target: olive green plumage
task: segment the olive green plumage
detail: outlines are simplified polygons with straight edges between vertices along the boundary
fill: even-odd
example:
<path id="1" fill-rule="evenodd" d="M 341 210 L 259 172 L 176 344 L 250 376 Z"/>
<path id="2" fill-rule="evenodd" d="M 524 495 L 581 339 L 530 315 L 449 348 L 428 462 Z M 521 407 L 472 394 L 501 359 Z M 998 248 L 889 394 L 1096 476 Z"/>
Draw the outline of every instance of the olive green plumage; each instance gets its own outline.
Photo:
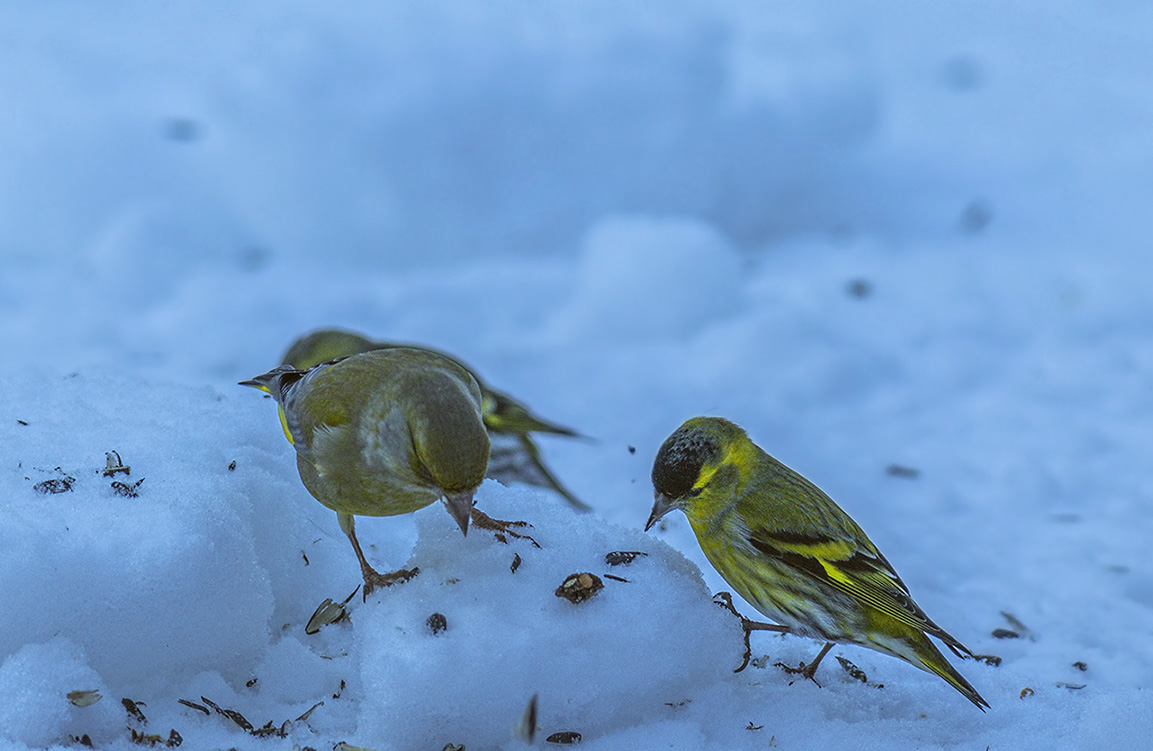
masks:
<path id="1" fill-rule="evenodd" d="M 938 638 L 960 657 L 972 656 L 968 649 L 931 620 L 911 597 L 904 583 L 865 533 L 839 506 L 816 486 L 760 449 L 739 426 L 721 418 L 699 417 L 687 421 L 666 440 L 656 455 L 652 475 L 656 498 L 646 530 L 672 509 L 684 511 L 706 556 L 725 580 L 755 608 L 793 633 L 830 642 L 849 642 L 895 656 L 941 677 L 982 710 L 989 705 L 951 665 L 928 637 Z M 810 678 L 820 658 L 804 670 Z"/>
<path id="2" fill-rule="evenodd" d="M 447 508 L 466 535 L 474 494 L 486 475 L 490 446 L 481 413 L 481 390 L 468 371 L 453 361 L 431 352 L 402 347 L 361 353 L 304 370 L 282 366 L 243 384 L 262 389 L 276 399 L 285 433 L 296 450 L 299 474 L 311 495 L 336 512 L 358 555 L 368 591 L 392 583 L 395 577 L 377 575 L 367 564 L 355 536 L 353 516 L 389 516 L 413 512 L 443 498 Z"/>
<path id="3" fill-rule="evenodd" d="M 541 419 L 512 397 L 489 386 L 473 371 L 449 355 L 432 349 L 414 345 L 375 341 L 358 333 L 337 329 L 321 329 L 305 335 L 294 341 L 283 357 L 283 363 L 294 368 L 306 369 L 334 359 L 364 352 L 403 347 L 434 353 L 452 361 L 467 371 L 476 381 L 480 389 L 482 416 L 493 443 L 489 466 L 489 476 L 502 482 L 522 482 L 553 490 L 578 510 L 587 511 L 591 508 L 578 499 L 558 480 L 541 459 L 540 451 L 531 434 L 542 433 L 571 437 L 579 436 L 572 429 Z"/>

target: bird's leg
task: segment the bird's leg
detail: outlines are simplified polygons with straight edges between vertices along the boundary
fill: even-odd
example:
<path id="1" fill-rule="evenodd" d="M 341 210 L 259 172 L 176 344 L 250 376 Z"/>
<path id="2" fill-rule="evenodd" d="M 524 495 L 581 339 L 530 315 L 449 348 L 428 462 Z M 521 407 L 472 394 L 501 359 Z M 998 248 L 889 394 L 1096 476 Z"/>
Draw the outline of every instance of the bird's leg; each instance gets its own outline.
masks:
<path id="1" fill-rule="evenodd" d="M 373 569 L 367 561 L 355 533 L 355 524 L 353 515 L 338 512 L 338 520 L 341 528 L 349 538 L 359 561 L 364 581 L 364 587 L 362 591 L 362 599 L 366 600 L 368 595 L 378 588 L 391 586 L 398 583 L 403 583 L 416 576 L 419 572 L 419 568 L 407 569 L 401 569 L 386 574 L 382 574 Z"/>
<path id="2" fill-rule="evenodd" d="M 782 625 L 753 621 L 740 614 L 733 605 L 731 592 L 719 592 L 713 598 L 714 602 L 727 610 L 739 619 L 743 630 L 744 644 L 745 649 L 742 663 L 733 672 L 738 673 L 744 670 L 750 662 L 751 654 L 750 633 L 755 630 L 760 631 L 771 631 L 781 633 L 789 633 L 788 627 Z"/>
<path id="3" fill-rule="evenodd" d="M 532 543 L 534 547 L 538 548 L 542 547 L 531 536 L 513 531 L 513 527 L 523 528 L 532 526 L 531 524 L 521 521 L 506 521 L 494 519 L 473 506 L 471 513 L 471 520 L 474 527 L 493 532 L 497 540 L 503 543 L 509 543 L 506 535 L 519 539 L 525 539 Z"/>
<path id="4" fill-rule="evenodd" d="M 800 675 L 807 679 L 812 681 L 820 688 L 820 684 L 814 678 L 815 673 L 820 663 L 835 644 L 827 641 L 821 650 L 813 661 L 807 664 L 802 663 L 796 668 L 791 667 L 779 662 L 774 665 L 780 667 L 787 673 L 791 674 Z"/>

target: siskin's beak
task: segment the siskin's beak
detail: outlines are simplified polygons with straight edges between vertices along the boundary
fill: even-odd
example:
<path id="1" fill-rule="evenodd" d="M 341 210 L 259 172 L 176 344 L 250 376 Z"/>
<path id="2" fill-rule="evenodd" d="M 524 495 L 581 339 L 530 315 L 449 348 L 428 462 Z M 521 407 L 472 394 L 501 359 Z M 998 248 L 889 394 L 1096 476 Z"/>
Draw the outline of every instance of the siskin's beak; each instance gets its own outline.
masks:
<path id="1" fill-rule="evenodd" d="M 646 532 L 667 513 L 675 508 L 676 504 L 675 500 L 663 494 L 658 491 L 654 491 L 654 504 L 649 518 L 644 528 Z"/>
<path id="2" fill-rule="evenodd" d="M 474 503 L 474 497 L 475 491 L 467 491 L 459 494 L 446 494 L 444 501 L 445 507 L 453 518 L 458 524 L 463 534 L 467 536 L 468 529 L 471 513 Z"/>

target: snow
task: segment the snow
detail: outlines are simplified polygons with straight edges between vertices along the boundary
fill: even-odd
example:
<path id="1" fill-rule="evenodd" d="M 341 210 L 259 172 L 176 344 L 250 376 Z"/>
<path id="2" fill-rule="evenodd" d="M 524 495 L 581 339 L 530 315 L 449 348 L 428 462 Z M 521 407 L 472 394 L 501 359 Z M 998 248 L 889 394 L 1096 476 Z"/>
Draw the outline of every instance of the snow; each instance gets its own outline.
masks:
<path id="1" fill-rule="evenodd" d="M 1153 162 L 1149 53 L 1153 11 L 1144 3 L 872 3 L 610 3 L 257 3 L 9 4 L 0 10 L 0 155 L 0 350 L 7 353 L 0 394 L 0 748 L 137 748 L 132 731 L 191 748 L 328 749 L 341 742 L 372 749 L 527 748 L 512 732 L 534 693 L 539 703 L 537 744 L 570 730 L 590 749 L 915 748 L 1139 748 L 1153 732 L 1153 567 L 1143 550 L 1153 536 L 1147 461 L 1153 345 L 1147 217 Z M 360 582 L 355 559 L 333 516 L 303 489 L 270 401 L 236 383 L 271 368 L 297 335 L 334 325 L 454 352 L 496 387 L 591 440 L 540 439 L 546 462 L 596 512 L 581 516 L 544 490 L 485 482 L 477 501 L 493 517 L 528 520 L 541 547 L 457 530 L 439 503 L 407 517 L 358 520 L 358 533 L 379 570 L 419 566 L 418 578 L 347 604 L 348 617 L 307 635 L 303 627 L 325 598 L 341 603 Z M 752 665 L 739 674 L 741 630 L 709 595 L 727 589 L 678 513 L 646 535 L 652 457 L 668 433 L 696 414 L 722 415 L 828 492 L 869 532 L 931 617 L 977 653 L 1000 655 L 1003 663 L 954 662 L 992 706 L 984 715 L 937 678 L 873 651 L 839 644 L 811 684 L 773 667 L 812 659 L 819 643 L 754 632 Z M 576 605 L 553 592 L 579 571 L 603 577 L 605 589 Z M 284 737 L 254 737 L 207 702 L 280 730 Z M 620 567 L 604 561 L 613 550 L 648 553 Z M 834 654 L 863 669 L 868 685 L 849 678 Z M 102 474 L 113 450 L 132 473 Z M 68 701 L 71 691 L 98 691 L 89 707 Z M 434 635 L 426 621 L 436 612 L 448 626 Z"/>

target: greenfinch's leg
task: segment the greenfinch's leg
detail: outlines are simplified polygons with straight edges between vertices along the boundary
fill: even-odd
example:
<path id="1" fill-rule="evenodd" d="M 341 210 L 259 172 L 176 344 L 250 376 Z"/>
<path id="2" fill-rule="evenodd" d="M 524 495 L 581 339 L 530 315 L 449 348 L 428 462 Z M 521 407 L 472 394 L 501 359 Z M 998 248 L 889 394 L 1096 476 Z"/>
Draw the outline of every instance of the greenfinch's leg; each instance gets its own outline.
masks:
<path id="1" fill-rule="evenodd" d="M 419 568 L 407 569 L 401 569 L 386 574 L 382 574 L 374 570 L 368 563 L 357 538 L 355 532 L 355 521 L 353 515 L 338 512 L 338 520 L 341 528 L 349 538 L 356 554 L 361 568 L 364 581 L 364 587 L 362 591 L 362 599 L 366 600 L 368 595 L 378 588 L 391 586 L 398 583 L 403 583 L 416 576 L 419 572 Z"/>

